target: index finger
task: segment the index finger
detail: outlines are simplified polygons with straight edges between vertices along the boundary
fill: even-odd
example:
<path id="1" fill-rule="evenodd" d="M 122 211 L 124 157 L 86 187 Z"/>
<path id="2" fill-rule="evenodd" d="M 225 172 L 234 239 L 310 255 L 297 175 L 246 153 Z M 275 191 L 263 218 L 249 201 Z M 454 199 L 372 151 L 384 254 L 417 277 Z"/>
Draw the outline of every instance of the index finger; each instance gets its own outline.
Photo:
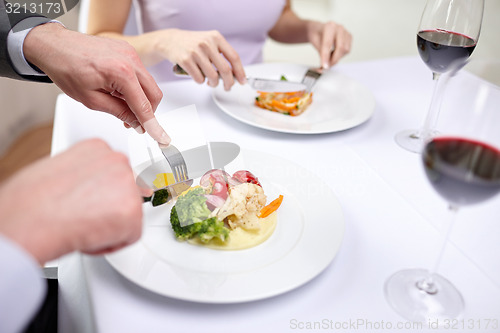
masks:
<path id="1" fill-rule="evenodd" d="M 123 86 L 119 91 L 132 112 L 133 112 L 148 134 L 160 144 L 168 145 L 171 140 L 167 133 L 165 131 L 160 125 L 154 115 L 154 111 L 159 103 L 157 98 L 150 102 L 146 94 L 146 90 L 151 94 L 151 90 L 146 89 L 145 91 L 139 81 L 139 77 L 135 77 L 123 80 Z"/>
<path id="2" fill-rule="evenodd" d="M 327 25 L 325 25 L 324 28 L 323 37 L 321 43 L 320 56 L 322 68 L 326 69 L 330 67 L 330 58 L 334 50 L 336 42 L 335 39 L 335 34 L 334 30 Z"/>
<path id="3" fill-rule="evenodd" d="M 330 60 L 332 65 L 336 64 L 340 59 L 350 51 L 351 45 L 351 37 L 349 33 L 347 32 L 343 32 L 337 35 L 336 44 L 337 46 Z"/>
<path id="4" fill-rule="evenodd" d="M 233 74 L 236 79 L 240 84 L 244 84 L 246 81 L 246 75 L 240 58 L 238 54 L 230 44 L 225 41 L 219 47 L 220 51 L 231 65 Z"/>
<path id="5" fill-rule="evenodd" d="M 157 108 L 163 97 L 163 93 L 150 73 L 144 68 L 139 68 L 141 69 L 136 69 L 138 80 L 141 86 L 152 106 L 153 112 L 155 112 Z"/>

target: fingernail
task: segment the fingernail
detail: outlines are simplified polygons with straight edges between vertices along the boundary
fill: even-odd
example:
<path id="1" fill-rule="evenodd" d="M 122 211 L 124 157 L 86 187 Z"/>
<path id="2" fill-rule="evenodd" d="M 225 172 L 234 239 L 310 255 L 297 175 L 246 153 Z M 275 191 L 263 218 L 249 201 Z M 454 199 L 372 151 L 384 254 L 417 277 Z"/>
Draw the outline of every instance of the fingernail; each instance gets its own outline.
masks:
<path id="1" fill-rule="evenodd" d="M 169 145 L 171 140 L 167 133 L 163 129 L 158 122 L 156 118 L 152 118 L 144 123 L 143 126 L 147 133 L 155 140 L 159 143 L 165 145 Z"/>
<path id="2" fill-rule="evenodd" d="M 163 145 L 166 146 L 170 145 L 171 139 L 164 130 L 159 141 L 158 142 Z"/>
<path id="3" fill-rule="evenodd" d="M 329 64 L 327 63 L 323 63 L 322 68 L 324 69 L 328 69 L 329 68 Z"/>
<path id="4" fill-rule="evenodd" d="M 134 129 L 137 133 L 142 134 L 146 133 L 145 132 L 144 128 L 140 125 L 134 128 Z"/>
<path id="5" fill-rule="evenodd" d="M 145 132 L 144 128 L 142 127 L 139 121 L 135 120 L 128 125 L 128 126 L 134 128 L 134 129 L 137 133 L 142 134 Z"/>

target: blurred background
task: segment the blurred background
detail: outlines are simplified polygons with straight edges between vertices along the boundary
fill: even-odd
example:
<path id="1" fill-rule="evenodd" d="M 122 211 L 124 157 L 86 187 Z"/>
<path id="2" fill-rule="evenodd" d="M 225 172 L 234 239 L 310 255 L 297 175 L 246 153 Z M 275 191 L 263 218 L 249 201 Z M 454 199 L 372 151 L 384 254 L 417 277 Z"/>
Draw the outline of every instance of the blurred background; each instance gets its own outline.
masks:
<path id="1" fill-rule="evenodd" d="M 416 41 L 416 31 L 426 0 L 292 0 L 292 6 L 299 16 L 322 21 L 333 20 L 345 26 L 353 34 L 353 46 L 350 54 L 341 61 L 343 63 L 393 57 L 410 56 L 417 56 Z M 56 97 L 61 92 L 55 85 L 17 81 L 0 77 L 1 120 L 0 125 L 0 182 L 24 165 L 49 154 Z M 471 58 L 500 58 L 499 34 L 500 30 L 500 0 L 486 0 L 482 30 L 478 45 Z M 314 66 L 319 65 L 319 57 L 311 45 L 284 45 L 269 40 L 265 45 L 264 54 L 264 62 L 289 62 Z M 70 29 L 78 30 L 79 6 L 58 19 Z"/>

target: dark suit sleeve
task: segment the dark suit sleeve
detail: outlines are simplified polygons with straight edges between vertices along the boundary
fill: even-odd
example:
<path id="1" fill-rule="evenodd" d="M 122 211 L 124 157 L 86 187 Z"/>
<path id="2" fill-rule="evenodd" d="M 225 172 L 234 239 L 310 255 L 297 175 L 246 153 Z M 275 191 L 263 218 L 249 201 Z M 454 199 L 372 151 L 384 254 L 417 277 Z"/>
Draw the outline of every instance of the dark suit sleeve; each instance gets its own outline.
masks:
<path id="1" fill-rule="evenodd" d="M 7 37 L 11 28 L 24 19 L 30 17 L 38 17 L 37 23 L 41 24 L 49 21 L 49 19 L 37 14 L 24 13 L 14 14 L 7 14 L 5 4 L 5 0 L 0 0 L 0 76 L 21 80 L 26 80 L 42 82 L 52 82 L 47 76 L 39 76 L 21 75 L 16 72 L 14 68 L 7 49 Z"/>

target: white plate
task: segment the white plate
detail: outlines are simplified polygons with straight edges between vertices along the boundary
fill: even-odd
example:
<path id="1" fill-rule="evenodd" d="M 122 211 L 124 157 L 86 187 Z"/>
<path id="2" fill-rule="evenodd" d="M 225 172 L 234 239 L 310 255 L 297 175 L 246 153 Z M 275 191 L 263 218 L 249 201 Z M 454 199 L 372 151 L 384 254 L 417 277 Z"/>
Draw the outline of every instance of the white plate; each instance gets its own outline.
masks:
<path id="1" fill-rule="evenodd" d="M 278 211 L 278 223 L 274 234 L 262 244 L 250 249 L 235 251 L 220 251 L 176 241 L 169 223 L 170 205 L 165 205 L 154 208 L 147 204 L 144 205 L 145 223 L 141 240 L 133 245 L 115 253 L 105 256 L 109 263 L 119 272 L 133 282 L 155 293 L 179 299 L 208 303 L 235 303 L 262 299 L 284 293 L 300 286 L 309 281 L 323 271 L 334 258 L 340 247 L 344 232 L 344 220 L 340 205 L 330 188 L 312 173 L 289 161 L 264 153 L 242 150 L 242 156 L 246 167 L 258 177 L 262 184 L 269 201 L 283 193 L 284 197 L 282 205 Z"/>
<path id="2" fill-rule="evenodd" d="M 296 117 L 292 117 L 261 109 L 254 105 L 257 92 L 247 85 L 242 86 L 236 83 L 230 91 L 225 91 L 222 85 L 218 85 L 214 90 L 212 95 L 215 102 L 226 114 L 244 123 L 261 128 L 280 132 L 300 134 L 315 134 L 336 132 L 352 128 L 361 124 L 370 118 L 375 108 L 375 100 L 373 95 L 365 86 L 333 69 L 323 74 L 313 89 L 313 102 L 304 113 Z M 304 65 L 265 63 L 245 67 L 246 75 L 251 76 L 272 79 L 278 79 L 284 74 L 289 81 L 301 81 L 307 69 Z"/>

